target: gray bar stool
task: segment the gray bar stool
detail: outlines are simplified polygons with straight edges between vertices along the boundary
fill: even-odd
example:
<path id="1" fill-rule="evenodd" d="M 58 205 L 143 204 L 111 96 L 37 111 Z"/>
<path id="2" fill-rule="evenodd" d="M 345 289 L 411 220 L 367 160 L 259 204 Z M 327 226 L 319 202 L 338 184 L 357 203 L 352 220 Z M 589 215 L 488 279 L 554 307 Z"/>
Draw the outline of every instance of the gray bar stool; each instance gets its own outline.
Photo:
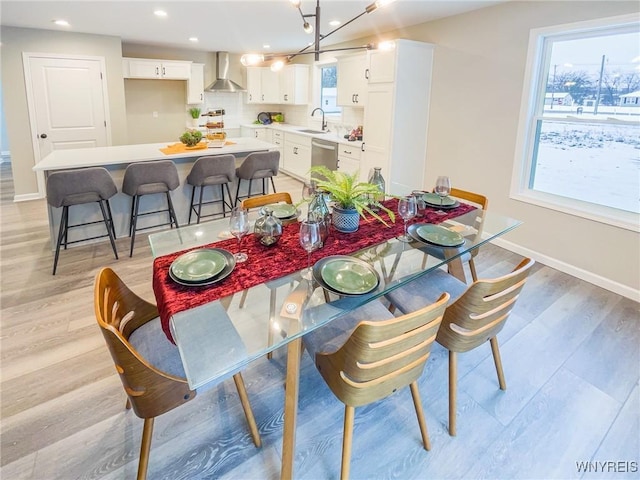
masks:
<path id="1" fill-rule="evenodd" d="M 172 160 L 162 160 L 129 164 L 125 171 L 123 182 L 122 192 L 132 197 L 132 201 L 129 230 L 129 235 L 131 237 L 130 258 L 133 252 L 136 231 L 167 225 L 179 227 L 171 199 L 170 192 L 176 189 L 180 183 L 176 166 Z M 140 198 L 145 195 L 157 194 L 165 192 L 168 208 L 139 213 Z M 137 217 L 165 212 L 169 215 L 169 222 L 137 228 Z"/>
<path id="2" fill-rule="evenodd" d="M 206 156 L 197 159 L 186 179 L 187 184 L 193 186 L 192 191 L 188 221 L 189 225 L 191 222 L 192 213 L 195 212 L 197 219 L 197 223 L 200 223 L 200 219 L 220 215 L 226 218 L 226 206 L 230 211 L 233 207 L 233 200 L 229 188 L 229 184 L 234 180 L 235 174 L 235 156 L 230 155 Z M 203 195 L 204 187 L 209 186 L 215 187 L 216 185 L 220 185 L 221 199 L 203 202 Z M 203 205 L 215 204 L 220 202 L 222 206 L 222 212 L 201 215 Z M 200 188 L 198 205 L 194 204 L 196 189 Z M 229 201 L 227 202 L 225 198 L 225 187 Z"/>
<path id="3" fill-rule="evenodd" d="M 234 205 L 236 205 L 240 199 L 252 197 L 251 190 L 252 180 L 257 179 L 262 179 L 262 189 L 261 196 L 269 193 L 267 184 L 265 188 L 265 179 L 270 178 L 274 194 L 276 191 L 273 177 L 278 175 L 280 151 L 270 151 L 268 152 L 257 152 L 249 154 L 242 163 L 236 170 L 236 175 L 238 178 L 238 183 L 236 191 L 236 196 Z M 247 195 L 239 196 L 241 180 L 249 180 Z"/>
<path id="4" fill-rule="evenodd" d="M 115 242 L 115 233 L 109 201 L 117 192 L 117 188 L 110 174 L 105 168 L 99 167 L 81 169 L 58 171 L 49 174 L 46 187 L 48 204 L 56 208 L 63 207 L 57 241 L 52 274 L 55 276 L 59 257 L 60 248 L 63 243 L 65 249 L 70 244 L 101 238 L 108 236 L 116 259 L 118 258 Z M 102 220 L 69 225 L 69 207 L 76 205 L 88 204 L 94 202 L 98 203 L 102 214 Z M 103 235 L 68 241 L 68 229 L 104 222 L 107 233 Z"/>

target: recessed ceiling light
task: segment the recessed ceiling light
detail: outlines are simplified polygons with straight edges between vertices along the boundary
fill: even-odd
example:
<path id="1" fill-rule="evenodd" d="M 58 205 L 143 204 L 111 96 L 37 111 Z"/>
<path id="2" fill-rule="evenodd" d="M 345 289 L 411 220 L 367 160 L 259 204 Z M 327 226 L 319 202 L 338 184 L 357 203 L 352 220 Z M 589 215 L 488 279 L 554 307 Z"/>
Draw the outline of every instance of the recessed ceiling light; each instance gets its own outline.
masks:
<path id="1" fill-rule="evenodd" d="M 59 19 L 57 20 L 53 20 L 52 22 L 57 25 L 67 27 L 71 25 L 65 20 Z"/>
<path id="2" fill-rule="evenodd" d="M 162 10 L 155 10 L 154 13 L 156 16 L 161 17 L 167 17 L 167 12 Z"/>
<path id="3" fill-rule="evenodd" d="M 337 26 L 341 24 L 342 23 L 338 20 L 333 20 L 329 22 L 329 25 L 332 26 Z"/>
<path id="4" fill-rule="evenodd" d="M 197 43 L 199 41 L 197 37 L 190 37 L 189 40 L 191 42 Z"/>
<path id="5" fill-rule="evenodd" d="M 272 47 L 268 44 L 264 44 L 263 47 L 265 49 L 269 49 Z"/>

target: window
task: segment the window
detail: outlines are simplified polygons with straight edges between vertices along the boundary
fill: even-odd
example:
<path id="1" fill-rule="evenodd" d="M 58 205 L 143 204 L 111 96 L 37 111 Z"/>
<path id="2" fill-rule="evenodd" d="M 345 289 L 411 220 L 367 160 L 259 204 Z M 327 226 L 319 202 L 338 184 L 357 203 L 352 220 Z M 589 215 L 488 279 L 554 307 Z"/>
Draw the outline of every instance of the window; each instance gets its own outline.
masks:
<path id="1" fill-rule="evenodd" d="M 325 114 L 341 114 L 341 108 L 336 105 L 337 93 L 337 66 L 334 64 L 321 67 L 321 93 L 320 91 L 321 108 L 324 110 Z"/>
<path id="2" fill-rule="evenodd" d="M 610 19 L 532 31 L 519 129 L 512 190 L 513 198 L 638 231 L 640 215 L 640 108 L 635 101 L 640 95 L 640 24 L 636 18 L 619 17 Z"/>

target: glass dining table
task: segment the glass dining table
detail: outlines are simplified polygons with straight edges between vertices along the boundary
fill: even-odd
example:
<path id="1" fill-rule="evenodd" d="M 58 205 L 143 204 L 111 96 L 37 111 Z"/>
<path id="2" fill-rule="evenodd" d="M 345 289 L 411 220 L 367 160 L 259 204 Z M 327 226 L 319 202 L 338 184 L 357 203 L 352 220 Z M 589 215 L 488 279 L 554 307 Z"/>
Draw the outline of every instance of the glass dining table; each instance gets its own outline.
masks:
<path id="1" fill-rule="evenodd" d="M 168 326 L 167 334 L 178 347 L 189 385 L 193 389 L 219 382 L 240 371 L 252 362 L 282 347 L 287 347 L 283 440 L 281 478 L 293 479 L 296 423 L 302 336 L 369 302 L 377 301 L 387 293 L 437 268 L 447 268 L 449 273 L 466 282 L 462 259 L 472 251 L 519 226 L 522 222 L 494 212 L 470 209 L 439 223 L 439 233 L 445 233 L 444 238 L 433 237 L 433 217 L 414 219 L 409 229 L 413 242 L 402 242 L 397 238 L 402 232 L 402 222 L 396 222 L 393 237 L 370 235 L 369 245 L 351 252 L 348 256 L 363 264 L 375 278 L 374 283 L 361 291 L 343 290 L 317 268 L 306 271 L 306 252 L 296 243 L 298 223 L 286 225 L 284 238 L 290 228 L 291 242 L 282 241 L 271 247 L 257 250 L 252 245 L 258 241 L 250 233 L 239 248 L 250 251 L 249 260 L 243 264 L 236 264 L 219 283 L 202 286 L 179 285 L 170 278 L 167 271 L 175 259 L 186 252 L 223 247 L 222 251 L 237 252 L 239 247 L 229 233 L 229 222 L 227 218 L 151 234 L 149 238 L 154 258 L 154 291 L 160 312 Z M 314 265 L 325 264 L 328 257 L 344 259 L 346 255 L 332 255 L 347 245 L 357 248 L 359 243 L 351 240 L 350 235 L 331 230 L 326 246 L 313 253 Z M 232 284 L 234 275 L 251 277 L 256 272 L 280 270 L 283 274 L 254 285 L 247 280 L 247 288 L 224 289 L 224 284 Z M 364 225 L 384 233 L 384 224 Z M 433 255 L 433 248 L 439 249 L 441 255 Z M 254 220 L 259 214 L 254 210 L 251 214 Z M 222 296 L 212 295 L 219 289 Z M 164 304 L 171 306 L 166 311 L 162 308 Z"/>

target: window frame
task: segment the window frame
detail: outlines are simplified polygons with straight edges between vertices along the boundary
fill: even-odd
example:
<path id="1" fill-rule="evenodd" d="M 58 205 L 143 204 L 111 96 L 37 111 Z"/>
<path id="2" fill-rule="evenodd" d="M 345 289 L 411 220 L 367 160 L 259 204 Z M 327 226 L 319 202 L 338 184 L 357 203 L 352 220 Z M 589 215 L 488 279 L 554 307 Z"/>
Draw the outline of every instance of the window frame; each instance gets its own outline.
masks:
<path id="1" fill-rule="evenodd" d="M 512 199 L 630 230 L 640 232 L 640 215 L 635 213 L 540 191 L 531 188 L 532 176 L 532 163 L 538 144 L 535 140 L 539 120 L 546 122 L 567 122 L 566 118 L 551 119 L 544 116 L 544 98 L 550 67 L 550 57 L 553 43 L 545 40 L 551 36 L 556 40 L 568 40 L 574 38 L 586 38 L 590 36 L 600 36 L 605 31 L 619 28 L 621 33 L 625 29 L 637 31 L 639 23 L 637 15 L 631 14 L 582 22 L 532 29 L 530 33 L 519 120 L 510 193 Z M 608 125 L 619 124 L 623 125 L 636 124 L 622 121 L 592 119 L 584 120 L 572 118 L 571 123 L 599 123 Z"/>

